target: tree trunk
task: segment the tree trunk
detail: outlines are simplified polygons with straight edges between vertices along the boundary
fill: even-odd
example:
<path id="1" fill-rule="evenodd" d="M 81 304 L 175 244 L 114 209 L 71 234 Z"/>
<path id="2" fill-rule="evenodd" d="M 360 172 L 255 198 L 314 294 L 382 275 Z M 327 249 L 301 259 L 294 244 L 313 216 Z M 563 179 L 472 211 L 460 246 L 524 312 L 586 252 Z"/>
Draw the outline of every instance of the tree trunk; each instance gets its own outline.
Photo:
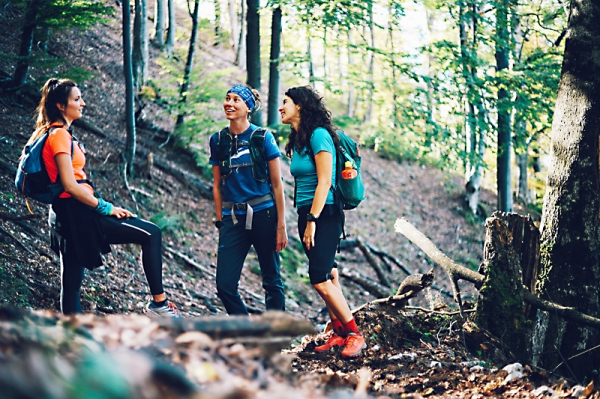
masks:
<path id="1" fill-rule="evenodd" d="M 271 47 L 270 56 L 269 79 L 268 115 L 267 122 L 267 126 L 275 126 L 279 121 L 279 114 L 278 110 L 279 102 L 280 76 L 279 72 L 282 24 L 282 11 L 280 7 L 273 9 L 271 31 Z"/>
<path id="2" fill-rule="evenodd" d="M 165 44 L 165 35 L 167 15 L 167 11 L 168 7 L 167 0 L 156 0 L 155 9 L 155 32 L 154 43 L 157 47 L 162 48 Z"/>
<path id="3" fill-rule="evenodd" d="M 349 27 L 348 29 L 347 35 L 348 37 L 348 44 L 347 48 L 348 56 L 348 77 L 347 81 L 348 85 L 348 97 L 347 116 L 351 119 L 354 115 L 355 100 L 354 97 L 354 89 L 353 82 L 351 76 L 351 72 L 354 64 L 352 54 L 352 37 L 351 32 Z"/>
<path id="4" fill-rule="evenodd" d="M 375 36 L 374 32 L 375 26 L 373 18 L 373 3 L 369 1 L 369 20 L 370 42 L 371 50 L 369 50 L 370 54 L 368 72 L 368 89 L 367 108 L 365 114 L 365 123 L 371 123 L 372 119 L 373 102 L 374 88 L 374 68 L 375 54 L 373 49 L 375 49 Z"/>
<path id="5" fill-rule="evenodd" d="M 220 45 L 221 39 L 221 12 L 222 14 L 220 0 L 214 0 L 214 6 L 215 20 L 214 25 L 215 41 L 212 46 L 218 46 L 219 43 Z"/>
<path id="6" fill-rule="evenodd" d="M 541 254 L 542 266 L 538 287 L 542 298 L 547 298 L 564 306 L 571 306 L 584 313 L 591 315 L 600 315 L 600 221 L 599 216 L 600 200 L 598 152 L 600 129 L 600 59 L 597 55 L 600 51 L 600 3 L 592 0 L 572 0 L 563 64 L 552 128 L 551 147 L 551 158 L 541 224 L 542 234 Z M 541 366 L 549 370 L 559 365 L 559 371 L 582 380 L 584 376 L 593 377 L 593 370 L 600 369 L 600 357 L 596 345 L 600 344 L 600 331 L 557 319 L 553 313 L 538 316 L 543 324 L 537 325 L 536 338 L 541 339 Z"/>
<path id="7" fill-rule="evenodd" d="M 316 84 L 315 79 L 313 63 L 312 58 L 312 38 L 311 38 L 309 30 L 307 28 L 307 55 L 308 69 L 309 77 L 308 75 L 309 84 L 314 88 L 316 88 Z"/>
<path id="8" fill-rule="evenodd" d="M 122 5 L 123 9 L 123 39 L 124 71 L 125 86 L 126 90 L 125 103 L 126 131 L 126 139 L 124 156 L 126 164 L 127 174 L 131 175 L 133 172 L 133 167 L 136 148 L 135 111 L 134 110 L 134 78 L 132 62 L 131 27 L 131 23 L 130 0 L 125 0 Z"/>
<path id="9" fill-rule="evenodd" d="M 247 52 L 246 56 L 247 64 L 247 83 L 252 87 L 260 92 L 261 86 L 261 74 L 260 51 L 260 19 L 259 10 L 260 4 L 259 0 L 247 0 L 247 31 L 246 42 Z M 262 114 L 261 110 L 255 110 L 251 115 L 251 120 L 255 125 L 262 126 Z"/>
<path id="10" fill-rule="evenodd" d="M 236 57 L 234 64 L 238 66 L 242 69 L 246 69 L 246 22 L 246 13 L 245 0 L 241 0 L 240 25 L 237 50 Z"/>
<path id="11" fill-rule="evenodd" d="M 171 54 L 174 50 L 176 39 L 176 24 L 177 26 L 176 17 L 176 9 L 175 0 L 168 0 L 168 17 L 169 15 L 168 22 L 169 22 L 167 35 L 166 46 L 166 51 Z"/>
<path id="12" fill-rule="evenodd" d="M 187 93 L 189 88 L 194 59 L 195 49 L 195 45 L 197 38 L 198 17 L 199 11 L 199 4 L 200 0 L 195 0 L 194 12 L 191 14 L 192 22 L 192 27 L 187 59 L 184 71 L 183 81 L 180 90 L 179 111 L 175 126 L 175 130 L 179 128 L 183 125 L 186 113 L 185 108 L 187 100 Z"/>
<path id="13" fill-rule="evenodd" d="M 510 94 L 508 90 L 501 88 L 498 92 L 498 101 L 497 110 L 498 114 L 497 153 L 497 180 L 498 202 L 498 210 L 505 212 L 512 212 L 513 208 L 511 176 L 511 149 L 512 145 L 511 130 L 511 115 Z M 497 71 L 501 72 L 509 67 L 509 56 L 510 48 L 508 24 L 509 7 L 512 0 L 498 0 L 497 4 L 496 21 L 496 51 L 495 55 L 497 67 Z"/>
<path id="14" fill-rule="evenodd" d="M 149 55 L 147 25 L 147 0 L 135 0 L 135 15 L 134 22 L 133 43 L 132 56 L 134 79 L 138 90 L 145 85 L 148 72 L 148 59 Z"/>
<path id="15" fill-rule="evenodd" d="M 526 143 L 516 155 L 519 171 L 518 194 L 518 198 L 523 201 L 525 205 L 533 202 L 528 186 L 528 164 L 529 158 L 528 154 L 529 148 L 526 141 Z M 518 135 L 526 135 L 525 129 L 526 129 L 525 121 L 517 117 L 517 120 L 515 124 L 515 133 Z"/>
<path id="16" fill-rule="evenodd" d="M 523 221 L 520 215 L 496 212 L 486 220 L 486 235 L 484 245 L 484 261 L 480 267 L 480 272 L 486 276 L 479 293 L 474 321 L 481 327 L 489 331 L 497 337 L 502 337 L 502 341 L 513 350 L 520 360 L 526 361 L 526 325 L 523 313 L 523 284 L 520 260 L 523 231 Z"/>
<path id="17" fill-rule="evenodd" d="M 10 85 L 12 87 L 18 87 L 25 84 L 27 80 L 27 76 L 30 64 L 30 60 L 33 44 L 34 35 L 37 24 L 37 15 L 41 0 L 31 0 L 27 5 L 25 16 L 25 21 L 21 35 L 21 40 L 19 54 L 19 58 L 16 64 L 15 70 Z"/>
<path id="18" fill-rule="evenodd" d="M 470 24 L 467 13 L 468 7 L 460 0 L 459 5 L 459 34 L 461 53 L 462 73 L 466 87 L 464 130 L 465 129 L 467 160 L 465 166 L 465 201 L 472 214 L 477 216 L 479 204 L 479 197 L 483 175 L 483 158 L 485 147 L 486 131 L 484 127 L 486 114 L 480 99 L 479 90 L 476 84 L 477 74 L 476 64 L 477 50 L 477 15 L 475 7 L 471 11 Z"/>
<path id="19" fill-rule="evenodd" d="M 239 33 L 238 26 L 237 15 L 236 11 L 235 0 L 228 0 L 228 9 L 230 24 L 230 43 L 235 53 L 237 54 L 238 48 Z"/>

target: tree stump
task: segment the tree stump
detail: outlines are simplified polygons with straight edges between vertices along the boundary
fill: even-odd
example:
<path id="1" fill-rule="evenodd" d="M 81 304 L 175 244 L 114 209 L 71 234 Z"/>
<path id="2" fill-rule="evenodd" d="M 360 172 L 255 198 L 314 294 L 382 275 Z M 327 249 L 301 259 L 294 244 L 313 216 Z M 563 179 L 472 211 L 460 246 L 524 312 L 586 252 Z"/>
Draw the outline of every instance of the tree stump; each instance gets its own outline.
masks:
<path id="1" fill-rule="evenodd" d="M 526 355 L 526 337 L 527 331 L 526 320 L 523 314 L 523 284 L 520 254 L 523 236 L 523 218 L 517 214 L 496 212 L 485 221 L 486 235 L 484 245 L 484 260 L 480 268 L 479 272 L 485 276 L 484 282 L 479 292 L 475 321 L 479 327 L 487 330 L 498 338 L 520 358 L 524 359 Z"/>

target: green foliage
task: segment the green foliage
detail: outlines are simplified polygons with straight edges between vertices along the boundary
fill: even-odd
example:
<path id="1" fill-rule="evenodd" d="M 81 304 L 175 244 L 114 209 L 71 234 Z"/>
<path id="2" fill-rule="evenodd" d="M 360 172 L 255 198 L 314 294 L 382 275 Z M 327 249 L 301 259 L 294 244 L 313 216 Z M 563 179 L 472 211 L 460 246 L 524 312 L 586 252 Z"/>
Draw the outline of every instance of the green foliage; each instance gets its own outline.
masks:
<path id="1" fill-rule="evenodd" d="M 74 27 L 86 28 L 104 20 L 108 16 L 112 16 L 115 11 L 113 7 L 106 5 L 103 1 L 89 0 L 51 0 L 42 2 L 38 15 L 38 26 L 41 28 L 49 28 L 55 30 L 61 30 Z"/>
<path id="2" fill-rule="evenodd" d="M 181 216 L 169 214 L 165 211 L 153 215 L 150 219 L 150 221 L 155 224 L 161 229 L 163 233 L 166 232 L 174 232 L 179 229 L 179 225 L 181 221 Z"/>
<path id="3" fill-rule="evenodd" d="M 168 113 L 174 116 L 184 113 L 186 115 L 185 122 L 174 132 L 175 144 L 193 151 L 198 166 L 202 167 L 205 172 L 205 178 L 212 179 L 212 173 L 210 169 L 205 167 L 208 163 L 209 155 L 208 142 L 210 135 L 227 125 L 223 112 L 222 103 L 229 85 L 225 82 L 236 72 L 233 68 L 223 69 L 210 72 L 199 66 L 194 67 L 191 76 L 191 83 L 185 104 L 180 103 L 180 94 L 178 82 L 183 78 L 183 65 L 175 60 L 185 58 L 185 50 L 179 50 L 177 57 L 169 58 L 163 57 L 157 60 L 157 64 L 163 68 L 159 79 L 150 80 L 149 84 L 156 93 L 157 102 L 161 103 Z"/>

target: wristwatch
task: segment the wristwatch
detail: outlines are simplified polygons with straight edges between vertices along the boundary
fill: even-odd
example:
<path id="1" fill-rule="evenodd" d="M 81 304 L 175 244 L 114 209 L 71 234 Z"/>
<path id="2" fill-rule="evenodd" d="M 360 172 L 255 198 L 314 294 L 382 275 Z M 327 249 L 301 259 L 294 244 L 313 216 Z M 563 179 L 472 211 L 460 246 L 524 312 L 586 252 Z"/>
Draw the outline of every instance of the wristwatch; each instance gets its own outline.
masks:
<path id="1" fill-rule="evenodd" d="M 307 223 L 309 221 L 314 221 L 316 222 L 318 218 L 319 217 L 317 217 L 313 214 L 312 213 L 308 213 L 306 217 L 306 219 Z"/>
<path id="2" fill-rule="evenodd" d="M 218 229 L 220 229 L 223 225 L 224 224 L 222 220 L 216 220 L 214 223 L 215 227 Z"/>

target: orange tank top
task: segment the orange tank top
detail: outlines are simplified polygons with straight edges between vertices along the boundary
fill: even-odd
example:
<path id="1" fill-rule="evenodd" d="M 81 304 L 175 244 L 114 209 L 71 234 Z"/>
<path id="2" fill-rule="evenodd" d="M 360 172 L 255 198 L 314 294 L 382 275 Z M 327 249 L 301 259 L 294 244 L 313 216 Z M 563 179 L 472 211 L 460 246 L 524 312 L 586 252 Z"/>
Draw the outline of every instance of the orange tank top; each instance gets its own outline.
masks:
<path id="1" fill-rule="evenodd" d="M 42 153 L 42 157 L 49 177 L 52 183 L 56 182 L 58 174 L 58 169 L 55 160 L 55 155 L 63 153 L 71 156 L 71 148 L 72 136 L 61 124 L 53 124 L 50 126 L 61 126 L 50 132 Z M 75 180 L 87 180 L 84 168 L 86 161 L 85 154 L 76 141 L 73 146 L 74 152 L 72 159 L 72 164 Z M 92 195 L 95 193 L 91 185 L 85 183 L 81 185 L 89 190 Z M 60 198 L 68 198 L 72 196 L 65 192 L 59 195 Z"/>

